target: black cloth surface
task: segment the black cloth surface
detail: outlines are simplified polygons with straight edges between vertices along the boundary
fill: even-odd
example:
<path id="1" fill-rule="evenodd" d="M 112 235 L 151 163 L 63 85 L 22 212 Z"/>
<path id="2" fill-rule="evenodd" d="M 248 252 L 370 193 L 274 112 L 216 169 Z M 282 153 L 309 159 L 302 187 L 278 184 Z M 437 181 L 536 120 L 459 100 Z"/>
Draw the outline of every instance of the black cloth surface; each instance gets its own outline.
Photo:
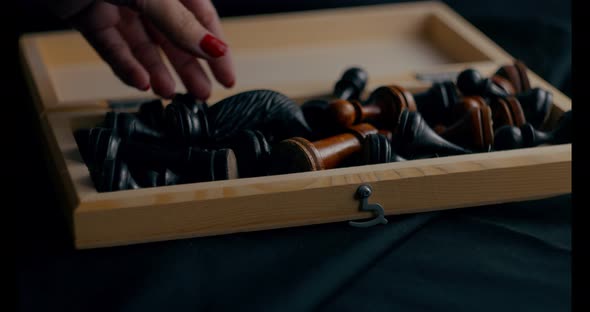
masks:
<path id="1" fill-rule="evenodd" d="M 351 228 L 347 223 L 330 224 L 80 251 L 73 249 L 49 182 L 28 92 L 18 65 L 11 64 L 16 78 L 10 81 L 11 101 L 8 112 L 6 143 L 19 153 L 9 153 L 10 194 L 18 202 L 5 220 L 13 229 L 10 234 L 16 271 L 14 276 L 17 308 L 21 311 L 398 311 L 567 311 L 571 308 L 572 195 L 567 195 L 540 200 L 389 217 L 389 224 L 366 229 Z M 449 5 L 514 56 L 523 60 L 531 69 L 569 95 L 571 64 L 571 29 L 569 13 L 570 4 L 556 1 L 515 1 L 474 2 L 470 1 L 446 1 Z M 378 1 L 267 1 L 216 1 L 220 14 L 226 16 L 377 3 Z M 14 36 L 24 32 L 59 28 L 64 26 L 40 12 L 27 11 L 23 3 L 26 18 L 20 22 Z M 13 61 L 19 59 L 15 49 Z"/>

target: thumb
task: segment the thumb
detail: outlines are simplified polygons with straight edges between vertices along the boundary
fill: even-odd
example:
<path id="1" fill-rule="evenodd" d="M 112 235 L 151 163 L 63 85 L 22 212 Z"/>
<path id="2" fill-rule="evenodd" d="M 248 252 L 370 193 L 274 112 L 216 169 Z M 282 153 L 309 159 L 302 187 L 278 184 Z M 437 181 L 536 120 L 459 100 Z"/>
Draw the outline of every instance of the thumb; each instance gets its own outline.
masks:
<path id="1" fill-rule="evenodd" d="M 208 60 L 212 60 L 220 57 L 226 54 L 228 49 L 227 45 L 208 31 L 184 5 L 179 0 L 108 0 L 107 2 L 117 5 L 122 5 L 127 6 L 137 11 L 153 24 L 157 29 L 165 35 L 167 39 L 183 50 L 194 56 Z"/>

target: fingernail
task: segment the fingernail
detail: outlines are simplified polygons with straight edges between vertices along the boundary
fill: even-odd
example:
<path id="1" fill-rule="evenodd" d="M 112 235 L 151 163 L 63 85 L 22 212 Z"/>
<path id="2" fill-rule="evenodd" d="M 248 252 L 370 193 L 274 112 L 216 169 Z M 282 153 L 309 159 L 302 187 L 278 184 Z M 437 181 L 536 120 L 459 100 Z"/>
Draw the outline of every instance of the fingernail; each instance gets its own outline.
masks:
<path id="1" fill-rule="evenodd" d="M 235 84 L 235 80 L 233 80 L 231 81 L 224 86 L 227 88 L 232 88 Z"/>
<path id="2" fill-rule="evenodd" d="M 210 56 L 215 58 L 220 57 L 226 54 L 227 50 L 227 46 L 224 42 L 213 36 L 207 33 L 200 42 L 200 46 L 203 51 Z"/>
<path id="3" fill-rule="evenodd" d="M 148 91 L 151 87 L 151 86 L 152 85 L 148 84 L 140 90 L 144 91 Z"/>

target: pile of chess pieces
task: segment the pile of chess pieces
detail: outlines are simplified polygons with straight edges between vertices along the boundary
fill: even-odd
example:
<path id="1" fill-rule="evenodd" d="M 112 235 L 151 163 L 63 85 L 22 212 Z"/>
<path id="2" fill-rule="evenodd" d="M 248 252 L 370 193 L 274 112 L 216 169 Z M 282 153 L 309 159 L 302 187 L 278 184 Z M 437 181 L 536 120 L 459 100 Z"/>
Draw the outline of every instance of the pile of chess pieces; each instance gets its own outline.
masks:
<path id="1" fill-rule="evenodd" d="M 571 111 L 565 112 L 553 128 L 546 130 L 553 103 L 552 92 L 530 86 L 525 65 L 517 61 L 501 67 L 490 77 L 483 77 L 477 70 L 467 69 L 458 74 L 456 81 L 434 82 L 429 89 L 419 93 L 412 93 L 398 85 L 380 86 L 362 98 L 369 75 L 362 69 L 355 67 L 348 69 L 337 82 L 330 97 L 312 99 L 300 105 L 283 94 L 270 90 L 254 90 L 237 94 L 210 106 L 186 94 L 179 94 L 166 106 L 160 99 L 142 103 L 136 113 L 108 111 L 102 123 L 93 128 L 78 129 L 74 133 L 80 152 L 98 192 L 102 192 L 293 173 L 475 153 L 481 153 L 571 142 Z"/>

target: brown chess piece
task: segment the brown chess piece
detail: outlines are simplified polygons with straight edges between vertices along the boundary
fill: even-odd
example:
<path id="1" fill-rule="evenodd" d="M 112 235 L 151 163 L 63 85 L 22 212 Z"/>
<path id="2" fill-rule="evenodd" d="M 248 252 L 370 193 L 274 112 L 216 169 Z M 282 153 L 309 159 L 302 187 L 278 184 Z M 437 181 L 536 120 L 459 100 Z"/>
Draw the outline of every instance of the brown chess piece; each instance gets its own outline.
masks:
<path id="1" fill-rule="evenodd" d="M 367 135 L 377 133 L 377 129 L 368 123 L 363 123 L 346 128 L 346 132 L 341 134 L 317 141 L 311 142 L 301 137 L 295 137 L 280 142 L 272 147 L 272 151 L 269 172 L 272 174 L 283 174 L 312 171 L 325 170 L 339 167 L 355 154 L 360 152 L 362 147 L 362 143 Z"/>
<path id="2" fill-rule="evenodd" d="M 336 100 L 355 101 L 360 101 L 361 96 L 365 89 L 368 78 L 368 74 L 364 69 L 357 67 L 351 67 L 345 71 L 335 85 L 333 91 L 329 96 L 316 98 L 305 102 L 301 105 L 301 109 L 308 124 L 312 129 L 312 133 L 309 139 L 316 139 L 328 137 L 337 134 L 339 128 L 335 125 L 326 122 L 329 118 L 328 113 L 328 108 L 331 102 Z"/>
<path id="3" fill-rule="evenodd" d="M 519 127 L 523 125 L 527 122 L 525 116 L 525 115 L 520 103 L 517 98 L 513 96 L 501 98 L 496 98 L 492 99 L 488 102 L 492 113 L 493 126 L 494 130 L 502 126 L 507 125 L 515 126 Z"/>
<path id="4" fill-rule="evenodd" d="M 452 125 L 446 127 L 442 125 L 437 126 L 434 130 L 443 138 L 458 145 L 467 147 L 472 150 L 477 151 L 490 151 L 493 145 L 494 138 L 492 112 L 490 108 L 482 97 L 474 96 L 467 96 L 462 98 L 461 105 L 457 105 L 453 113 L 455 121 Z"/>
<path id="5" fill-rule="evenodd" d="M 379 129 L 386 129 L 392 131 L 397 127 L 397 123 L 401 112 L 405 109 L 412 111 L 418 110 L 413 97 L 407 90 L 400 86 L 391 85 L 393 86 L 383 86 L 378 88 L 371 93 L 367 102 L 362 105 L 359 101 L 351 100 L 352 101 L 338 100 L 330 103 L 328 109 L 328 115 L 333 124 L 343 128 L 362 123 L 370 123 Z"/>
<path id="6" fill-rule="evenodd" d="M 506 65 L 502 66 L 495 72 L 494 76 L 499 76 L 510 82 L 514 90 L 514 93 L 520 93 L 525 92 L 531 89 L 530 81 L 528 77 L 527 68 L 525 64 L 521 61 L 515 60 L 513 64 Z"/>

